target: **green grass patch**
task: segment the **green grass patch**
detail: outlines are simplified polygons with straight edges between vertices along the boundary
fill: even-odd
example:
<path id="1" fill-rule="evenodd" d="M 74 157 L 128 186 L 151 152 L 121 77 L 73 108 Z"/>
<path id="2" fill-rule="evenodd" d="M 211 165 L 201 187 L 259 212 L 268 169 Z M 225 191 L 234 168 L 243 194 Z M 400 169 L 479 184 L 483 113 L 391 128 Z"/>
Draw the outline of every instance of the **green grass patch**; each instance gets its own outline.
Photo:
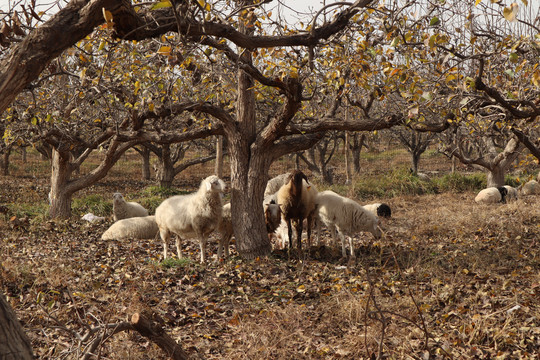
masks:
<path id="1" fill-rule="evenodd" d="M 433 180 L 441 192 L 447 192 L 451 191 L 455 192 L 470 191 L 474 191 L 485 188 L 487 184 L 486 174 L 482 173 L 476 173 L 468 175 L 457 173 L 450 173 L 452 174 L 447 174 L 439 178 Z"/>
<path id="2" fill-rule="evenodd" d="M 92 213 L 98 216 L 107 216 L 112 214 L 112 201 L 105 199 L 102 195 L 92 194 L 81 198 L 77 198 L 73 199 L 72 204 L 72 213 L 77 214 L 81 214 Z"/>

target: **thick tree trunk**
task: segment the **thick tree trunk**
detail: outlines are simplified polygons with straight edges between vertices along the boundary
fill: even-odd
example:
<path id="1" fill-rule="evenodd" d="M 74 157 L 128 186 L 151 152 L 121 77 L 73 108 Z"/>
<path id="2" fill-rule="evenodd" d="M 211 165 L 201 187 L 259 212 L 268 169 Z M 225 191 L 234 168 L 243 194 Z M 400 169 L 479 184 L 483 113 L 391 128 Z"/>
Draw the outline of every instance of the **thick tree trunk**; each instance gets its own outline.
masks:
<path id="1" fill-rule="evenodd" d="M 504 185 L 505 183 L 505 170 L 507 170 L 500 166 L 496 166 L 489 170 L 487 174 L 487 187 L 499 187 Z"/>
<path id="2" fill-rule="evenodd" d="M 174 180 L 175 174 L 174 164 L 171 158 L 170 144 L 164 144 L 162 147 L 161 155 L 159 159 L 159 169 L 157 175 L 159 186 L 165 188 L 171 188 L 173 180 Z"/>
<path id="3" fill-rule="evenodd" d="M 412 169 L 414 174 L 417 174 L 418 172 L 418 167 L 420 159 L 421 154 L 419 154 L 413 151 L 412 153 L 411 151 Z"/>
<path id="4" fill-rule="evenodd" d="M 5 299 L 3 294 L 0 294 L 0 359 L 5 360 L 20 360 L 33 359 L 33 354 L 30 341 L 24 332 L 22 327 L 17 319 L 15 314 L 10 306 Z"/>
<path id="5" fill-rule="evenodd" d="M 352 144 L 350 145 L 353 158 L 352 160 L 354 173 L 359 174 L 361 171 L 361 166 L 360 161 L 361 151 L 364 144 L 365 138 L 365 134 L 363 134 L 359 136 L 358 134 L 354 134 Z"/>
<path id="6" fill-rule="evenodd" d="M 71 178 L 72 172 L 72 168 L 69 160 L 71 156 L 69 152 L 62 152 L 53 148 L 52 155 L 51 185 L 50 196 L 50 206 L 49 213 L 51 218 L 69 218 L 71 215 L 71 199 L 73 192 L 68 192 L 68 184 Z"/>

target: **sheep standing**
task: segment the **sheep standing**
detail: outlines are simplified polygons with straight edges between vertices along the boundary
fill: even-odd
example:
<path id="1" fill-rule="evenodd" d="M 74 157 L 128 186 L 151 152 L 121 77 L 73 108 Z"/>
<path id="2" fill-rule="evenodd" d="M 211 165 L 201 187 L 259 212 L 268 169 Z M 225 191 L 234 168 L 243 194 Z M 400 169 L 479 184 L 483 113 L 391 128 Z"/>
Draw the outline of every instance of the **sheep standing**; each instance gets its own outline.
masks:
<path id="1" fill-rule="evenodd" d="M 391 216 L 391 209 L 389 205 L 385 203 L 373 203 L 375 204 L 370 204 L 364 205 L 364 208 L 376 215 L 380 217 L 386 218 L 390 218 Z"/>
<path id="2" fill-rule="evenodd" d="M 102 234 L 101 239 L 104 240 L 116 240 L 129 238 L 138 239 L 152 239 L 156 237 L 159 230 L 154 216 L 148 216 L 144 217 L 137 217 L 122 219 L 114 223 Z"/>
<path id="3" fill-rule="evenodd" d="M 345 241 L 345 236 L 349 236 L 349 244 L 351 257 L 355 257 L 352 241 L 352 235 L 361 231 L 371 232 L 375 238 L 380 238 L 382 234 L 378 226 L 378 217 L 353 200 L 339 195 L 332 191 L 327 190 L 322 192 L 317 195 L 318 215 L 320 221 L 328 227 L 334 240 L 337 241 L 336 234 L 336 229 L 341 239 L 343 257 L 347 256 Z"/>
<path id="4" fill-rule="evenodd" d="M 114 221 L 117 221 L 123 219 L 135 217 L 144 217 L 149 215 L 148 211 L 141 205 L 135 202 L 126 202 L 122 194 L 118 192 L 113 194 L 113 215 Z"/>
<path id="5" fill-rule="evenodd" d="M 276 194 L 279 190 L 288 180 L 290 176 L 290 173 L 285 173 L 277 176 L 269 180 L 265 189 L 264 196 L 266 198 L 270 195 Z"/>
<path id="6" fill-rule="evenodd" d="M 205 255 L 207 238 L 210 233 L 217 229 L 222 218 L 223 207 L 222 202 L 222 194 L 226 187 L 224 182 L 215 175 L 211 175 L 202 181 L 198 191 L 194 193 L 186 195 L 178 195 L 167 199 L 160 204 L 156 210 L 156 218 L 164 248 L 164 258 L 167 258 L 167 244 L 172 233 L 176 234 L 176 243 L 177 253 L 180 258 L 181 252 L 180 245 L 181 237 L 196 237 L 199 241 L 201 252 L 201 262 L 204 263 L 206 259 Z"/>
<path id="7" fill-rule="evenodd" d="M 509 191 L 504 187 L 490 187 L 480 191 L 475 198 L 475 202 L 481 204 L 492 204 L 501 202 L 502 203 L 506 203 L 506 197 Z"/>
<path id="8" fill-rule="evenodd" d="M 518 191 L 516 188 L 509 185 L 504 185 L 504 189 L 505 187 L 507 190 L 507 195 L 506 197 L 507 201 L 517 201 L 518 199 Z"/>
<path id="9" fill-rule="evenodd" d="M 312 219 L 314 215 L 316 207 L 316 201 L 317 190 L 312 186 L 310 186 L 306 175 L 300 171 L 296 170 L 291 172 L 287 181 L 279 190 L 277 194 L 277 202 L 281 207 L 283 220 L 287 223 L 289 244 L 289 249 L 292 248 L 292 223 L 294 219 L 297 236 L 297 246 L 300 251 L 301 248 L 301 236 L 303 229 L 303 220 L 307 218 L 307 228 L 308 244 L 310 241 L 311 235 Z M 307 181 L 304 184 L 303 180 Z"/>

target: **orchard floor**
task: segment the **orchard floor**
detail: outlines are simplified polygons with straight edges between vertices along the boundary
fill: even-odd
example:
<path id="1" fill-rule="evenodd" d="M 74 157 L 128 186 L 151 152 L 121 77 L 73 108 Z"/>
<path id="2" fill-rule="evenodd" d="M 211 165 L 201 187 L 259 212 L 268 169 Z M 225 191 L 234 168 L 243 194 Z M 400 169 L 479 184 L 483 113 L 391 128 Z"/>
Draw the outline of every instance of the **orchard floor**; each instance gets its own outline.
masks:
<path id="1" fill-rule="evenodd" d="M 165 352 L 134 330 L 110 335 L 113 329 L 105 325 L 128 321 L 135 312 L 160 317 L 163 329 L 191 355 L 209 359 L 366 359 L 378 356 L 393 359 L 467 359 L 499 359 L 537 358 L 540 347 L 540 198 L 530 196 L 509 204 L 482 206 L 474 204 L 474 193 L 445 194 L 382 199 L 392 207 L 393 217 L 383 223 L 385 237 L 375 242 L 369 234 L 361 234 L 355 239 L 356 259 L 342 259 L 340 247 L 325 236 L 323 245 L 313 246 L 301 256 L 277 249 L 271 256 L 253 261 L 241 260 L 231 245 L 232 257 L 226 262 L 215 260 L 216 241 L 211 241 L 208 256 L 214 256 L 206 266 L 199 264 L 199 247 L 195 241 L 184 243 L 185 261 L 162 262 L 162 244 L 156 240 L 102 241 L 99 236 L 112 223 L 92 224 L 74 218 L 68 221 L 16 219 L 0 215 L 0 290 L 6 295 L 30 338 L 36 355 L 41 359 L 81 359 L 98 337 L 102 339 L 91 358 L 114 359 L 167 359 Z M 2 180 L 4 202 L 43 197 L 43 190 L 29 179 L 10 182 Z M 113 193 L 115 184 L 105 183 L 97 191 Z M 85 338 L 91 328 L 95 332 Z"/>

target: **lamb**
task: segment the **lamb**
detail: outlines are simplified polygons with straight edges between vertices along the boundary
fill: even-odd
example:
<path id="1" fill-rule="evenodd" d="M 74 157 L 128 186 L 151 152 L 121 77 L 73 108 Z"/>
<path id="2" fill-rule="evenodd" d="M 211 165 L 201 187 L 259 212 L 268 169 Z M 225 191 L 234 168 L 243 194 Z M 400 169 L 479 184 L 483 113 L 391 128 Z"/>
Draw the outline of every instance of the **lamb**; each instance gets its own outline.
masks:
<path id="1" fill-rule="evenodd" d="M 378 226 L 378 217 L 353 200 L 342 196 L 332 191 L 328 190 L 322 192 L 317 195 L 318 212 L 319 219 L 330 229 L 334 241 L 337 241 L 336 236 L 336 229 L 341 239 L 343 257 L 347 256 L 345 241 L 345 236 L 349 236 L 349 244 L 351 257 L 355 257 L 351 236 L 356 233 L 362 231 L 371 232 L 376 239 L 380 238 L 382 233 Z"/>
<path id="2" fill-rule="evenodd" d="M 149 215 L 148 211 L 141 205 L 135 202 L 126 202 L 122 194 L 118 192 L 113 194 L 113 215 L 114 221 L 117 221 L 123 219 L 135 217 L 144 217 Z"/>
<path id="3" fill-rule="evenodd" d="M 290 177 L 290 173 L 285 173 L 277 176 L 269 180 L 265 189 L 264 196 L 266 198 L 270 195 L 276 194 L 283 185 L 287 182 L 289 177 Z"/>
<path id="4" fill-rule="evenodd" d="M 186 195 L 179 195 L 168 198 L 159 205 L 156 210 L 156 220 L 160 233 L 164 248 L 164 259 L 167 259 L 167 244 L 172 233 L 176 234 L 176 243 L 177 253 L 180 258 L 181 252 L 180 245 L 181 237 L 194 237 L 198 238 L 201 251 L 201 263 L 205 263 L 206 259 L 206 243 L 209 234 L 219 227 L 222 217 L 223 208 L 222 201 L 222 195 L 226 187 L 225 183 L 218 176 L 212 175 L 202 181 L 198 191 L 194 193 Z"/>
<path id="5" fill-rule="evenodd" d="M 531 195 L 540 194 L 540 183 L 535 180 L 531 180 L 526 183 L 522 185 L 520 190 L 523 195 Z"/>
<path id="6" fill-rule="evenodd" d="M 504 187 L 491 187 L 484 189 L 479 192 L 475 198 L 475 202 L 481 204 L 492 204 L 501 202 L 502 203 L 506 203 L 506 198 L 508 194 L 508 190 Z"/>
<path id="7" fill-rule="evenodd" d="M 505 185 L 503 186 L 507 189 L 507 193 L 506 197 L 507 201 L 517 201 L 518 199 L 518 191 L 516 188 L 509 185 Z"/>
<path id="8" fill-rule="evenodd" d="M 373 203 L 375 204 L 370 204 L 364 205 L 364 208 L 376 215 L 380 217 L 389 218 L 391 217 L 391 209 L 389 205 L 385 203 Z"/>
<path id="9" fill-rule="evenodd" d="M 277 202 L 281 207 L 283 220 L 287 223 L 289 243 L 289 249 L 292 249 L 292 222 L 294 219 L 297 236 L 297 247 L 301 251 L 301 236 L 303 228 L 303 219 L 307 218 L 307 229 L 308 243 L 310 242 L 311 234 L 312 220 L 315 213 L 316 205 L 316 199 L 317 191 L 314 186 L 310 186 L 306 176 L 302 171 L 295 170 L 289 174 L 286 184 L 281 187 L 277 194 Z"/>
<path id="10" fill-rule="evenodd" d="M 104 240 L 115 240 L 131 238 L 136 239 L 154 239 L 157 235 L 159 230 L 154 216 L 148 216 L 144 217 L 137 217 L 122 219 L 114 223 L 102 234 L 101 239 Z"/>

